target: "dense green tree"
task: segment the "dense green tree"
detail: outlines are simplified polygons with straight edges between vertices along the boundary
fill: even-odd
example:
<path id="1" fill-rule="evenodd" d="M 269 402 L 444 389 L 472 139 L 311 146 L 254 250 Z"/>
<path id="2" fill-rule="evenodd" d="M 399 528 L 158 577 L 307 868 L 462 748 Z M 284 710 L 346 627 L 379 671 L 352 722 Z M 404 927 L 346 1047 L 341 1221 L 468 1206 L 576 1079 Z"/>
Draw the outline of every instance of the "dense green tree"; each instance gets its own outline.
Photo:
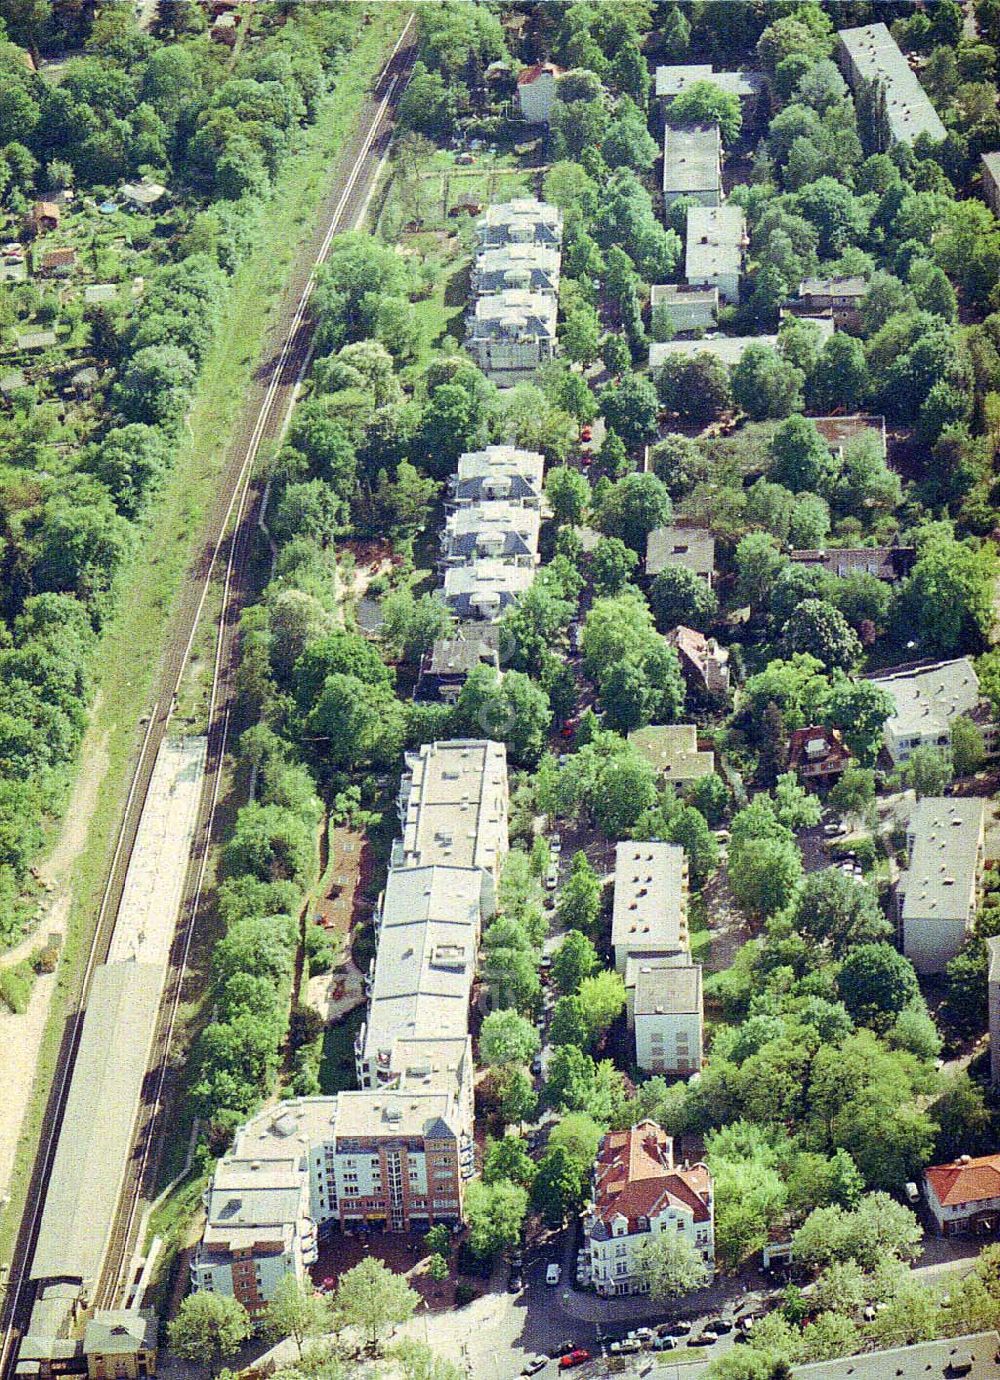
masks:
<path id="1" fill-rule="evenodd" d="M 666 109 L 665 118 L 670 125 L 703 124 L 718 123 L 725 144 L 730 145 L 738 138 L 742 124 L 742 115 L 739 97 L 732 93 L 725 91 L 710 80 L 700 80 L 692 83 L 669 103 Z"/>
<path id="2" fill-rule="evenodd" d="M 484 1259 L 491 1258 L 519 1244 L 529 1197 L 524 1187 L 504 1179 L 491 1183 L 477 1180 L 470 1183 L 466 1191 L 465 1206 L 469 1245 L 474 1254 Z"/>
<path id="3" fill-rule="evenodd" d="M 491 1067 L 504 1067 L 514 1064 L 527 1064 L 538 1050 L 540 1040 L 532 1023 L 512 1010 L 497 1010 L 489 1013 L 484 1019 L 479 1038 L 479 1053 L 481 1062 Z"/>
<path id="4" fill-rule="evenodd" d="M 777 426 L 771 441 L 771 479 L 795 493 L 806 491 L 818 492 L 824 489 L 834 472 L 834 460 L 829 446 L 810 419 L 800 416 L 792 416 Z"/>
<path id="5" fill-rule="evenodd" d="M 649 599 L 660 631 L 668 631 L 680 624 L 704 631 L 718 612 L 718 600 L 712 587 L 695 572 L 683 566 L 668 566 L 656 575 L 650 588 Z"/>
<path id="6" fill-rule="evenodd" d="M 898 1013 L 919 997 L 919 988 L 912 963 L 883 941 L 858 945 L 848 954 L 836 978 L 838 992 L 851 1014 L 858 1021 L 877 1026 Z"/>
<path id="7" fill-rule="evenodd" d="M 555 520 L 560 523 L 580 525 L 585 519 L 591 498 L 590 486 L 585 476 L 577 470 L 562 465 L 549 469 L 545 482 L 545 489 Z"/>
<path id="8" fill-rule="evenodd" d="M 860 641 L 841 613 L 828 601 L 821 599 L 805 599 L 795 608 L 784 626 L 782 637 L 784 648 L 788 654 L 805 653 L 813 656 L 829 669 L 851 670 L 858 662 L 862 652 Z"/>
<path id="9" fill-rule="evenodd" d="M 201 1291 L 183 1298 L 176 1318 L 167 1326 L 170 1350 L 182 1359 L 206 1368 L 214 1377 L 221 1362 L 234 1356 L 251 1332 L 251 1319 L 237 1298 Z"/>
<path id="10" fill-rule="evenodd" d="M 567 931 L 552 959 L 552 978 L 561 993 L 571 995 L 579 989 L 581 982 L 592 974 L 598 965 L 597 952 L 592 942 L 582 930 L 572 928 Z M 599 901 L 599 883 L 596 893 Z"/>
<path id="11" fill-rule="evenodd" d="M 651 1297 L 657 1299 L 675 1298 L 704 1286 L 709 1280 L 711 1273 L 698 1248 L 684 1236 L 662 1233 L 642 1241 L 636 1254 L 636 1265 L 643 1278 L 648 1280 Z"/>
<path id="12" fill-rule="evenodd" d="M 377 1348 L 383 1335 L 412 1316 L 420 1299 L 403 1276 L 394 1272 L 374 1256 L 368 1256 L 339 1277 L 332 1303 L 333 1313 L 341 1327 L 353 1328 L 363 1333 L 368 1346 L 373 1350 Z"/>
<path id="13" fill-rule="evenodd" d="M 540 1160 L 532 1188 L 532 1203 L 550 1227 L 560 1228 L 569 1216 L 575 1213 L 582 1205 L 587 1186 L 586 1176 L 565 1148 L 558 1146 L 547 1150 Z"/>
<path id="14" fill-rule="evenodd" d="M 601 901 L 601 888 L 600 879 L 582 850 L 574 854 L 569 874 L 560 891 L 557 912 L 560 924 L 570 930 L 564 943 L 568 943 L 574 931 L 581 931 L 581 938 L 587 943 L 586 934 L 594 932 L 600 911 Z M 567 986 L 557 977 L 560 988 L 564 991 L 575 990 Z M 569 953 L 579 949 L 579 941 L 575 940 Z M 554 973 L 556 964 L 561 963 L 558 953 L 554 962 Z M 580 979 L 589 974 L 581 972 Z M 576 960 L 583 963 L 582 956 Z"/>
<path id="15" fill-rule="evenodd" d="M 488 1185 L 508 1181 L 529 1189 L 535 1174 L 535 1166 L 523 1140 L 517 1136 L 506 1135 L 497 1140 L 488 1139 L 483 1162 L 483 1179 Z"/>
<path id="16" fill-rule="evenodd" d="M 671 500 L 663 483 L 653 473 L 633 473 L 625 476 L 614 484 L 600 505 L 598 520 L 601 530 L 608 535 L 618 537 L 641 556 L 645 554 L 646 539 L 652 530 L 669 522 L 672 512 Z"/>
<path id="17" fill-rule="evenodd" d="M 649 380 L 639 375 L 629 375 L 619 381 L 608 384 L 602 391 L 599 398 L 601 409 L 607 423 L 628 445 L 639 445 L 655 436 L 659 404 L 655 388 Z"/>
<path id="18" fill-rule="evenodd" d="M 844 875 L 838 868 L 827 868 L 806 877 L 795 905 L 793 923 L 800 932 L 828 947 L 834 958 L 841 958 L 860 945 L 876 943 L 891 937 L 891 926 L 879 907 L 877 896 L 870 887 Z"/>

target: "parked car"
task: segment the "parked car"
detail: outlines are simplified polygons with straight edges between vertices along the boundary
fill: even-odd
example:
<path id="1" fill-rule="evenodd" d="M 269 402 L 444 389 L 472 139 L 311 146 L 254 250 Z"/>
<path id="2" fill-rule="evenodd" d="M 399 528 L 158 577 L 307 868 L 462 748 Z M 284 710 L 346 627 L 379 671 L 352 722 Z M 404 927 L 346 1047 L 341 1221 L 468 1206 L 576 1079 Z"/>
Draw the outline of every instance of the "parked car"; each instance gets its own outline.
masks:
<path id="1" fill-rule="evenodd" d="M 710 1319 L 706 1324 L 706 1330 L 713 1332 L 719 1335 L 727 1334 L 733 1330 L 733 1323 L 722 1318 Z"/>
<path id="2" fill-rule="evenodd" d="M 643 1342 L 650 1340 L 655 1336 L 654 1328 L 643 1326 L 631 1331 L 627 1334 L 629 1338 L 635 1338 Z"/>
<path id="3" fill-rule="evenodd" d="M 561 835 L 558 833 L 553 833 L 549 840 L 549 844 L 550 852 L 556 855 L 561 854 L 562 844 Z"/>
<path id="4" fill-rule="evenodd" d="M 682 1319 L 677 1319 L 670 1323 L 662 1326 L 658 1329 L 661 1334 L 676 1337 L 689 1335 L 692 1330 L 692 1324 L 690 1320 Z"/>
<path id="5" fill-rule="evenodd" d="M 548 1353 L 550 1357 L 555 1358 L 562 1357 L 575 1349 L 575 1344 L 570 1339 L 556 1345 L 550 1349 Z"/>
<path id="6" fill-rule="evenodd" d="M 545 878 L 545 885 L 548 890 L 555 890 L 558 884 L 559 878 L 559 874 L 558 865 L 554 863 L 550 865 Z"/>
<path id="7" fill-rule="evenodd" d="M 590 1353 L 585 1349 L 581 1348 L 577 1348 L 564 1355 L 559 1359 L 559 1369 L 568 1369 L 584 1363 L 590 1359 Z"/>
<path id="8" fill-rule="evenodd" d="M 538 1076 L 542 1073 L 543 1067 L 540 1055 L 536 1055 L 533 1059 L 531 1065 L 531 1072 L 533 1076 Z"/>
<path id="9" fill-rule="evenodd" d="M 642 1342 L 637 1338 L 631 1337 L 627 1337 L 611 1343 L 610 1350 L 612 1354 L 634 1354 L 642 1349 Z"/>
<path id="10" fill-rule="evenodd" d="M 545 1367 L 549 1358 L 543 1355 L 537 1355 L 530 1358 L 525 1364 L 521 1371 L 521 1376 L 532 1376 Z"/>
<path id="11" fill-rule="evenodd" d="M 654 1337 L 653 1341 L 651 1345 L 653 1350 L 659 1351 L 675 1349 L 679 1344 L 679 1338 L 668 1334 Z"/>
<path id="12" fill-rule="evenodd" d="M 523 1289 L 524 1285 L 523 1277 L 519 1270 L 514 1270 L 511 1274 L 507 1286 L 510 1293 L 518 1293 Z"/>
<path id="13" fill-rule="evenodd" d="M 718 1336 L 714 1332 L 704 1331 L 699 1336 L 689 1338 L 687 1345 L 693 1347 L 699 1347 L 712 1345 L 718 1341 Z"/>
<path id="14" fill-rule="evenodd" d="M 561 1266 L 557 1263 L 553 1262 L 548 1264 L 546 1271 L 546 1284 L 552 1286 L 558 1285 L 561 1277 Z"/>

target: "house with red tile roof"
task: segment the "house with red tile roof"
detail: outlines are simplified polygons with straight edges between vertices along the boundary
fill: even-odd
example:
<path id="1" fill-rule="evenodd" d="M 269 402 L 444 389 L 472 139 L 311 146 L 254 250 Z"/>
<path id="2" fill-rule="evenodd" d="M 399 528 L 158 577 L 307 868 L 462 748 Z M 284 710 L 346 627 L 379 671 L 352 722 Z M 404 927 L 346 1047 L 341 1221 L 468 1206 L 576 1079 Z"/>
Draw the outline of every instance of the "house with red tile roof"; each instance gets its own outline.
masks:
<path id="1" fill-rule="evenodd" d="M 650 1284 L 642 1268 L 642 1245 L 662 1234 L 682 1235 L 701 1255 L 710 1270 L 714 1268 L 714 1203 L 712 1178 L 706 1164 L 675 1165 L 672 1140 L 657 1123 L 647 1119 L 624 1131 L 611 1131 L 602 1138 L 593 1170 L 592 1201 L 583 1221 L 591 1282 L 597 1293 L 605 1297 L 647 1292 Z"/>
<path id="2" fill-rule="evenodd" d="M 924 1187 L 927 1204 L 941 1234 L 947 1236 L 968 1233 L 994 1233 L 1000 1225 L 1000 1153 L 981 1157 L 961 1156 L 952 1163 L 928 1167 L 924 1173 Z"/>

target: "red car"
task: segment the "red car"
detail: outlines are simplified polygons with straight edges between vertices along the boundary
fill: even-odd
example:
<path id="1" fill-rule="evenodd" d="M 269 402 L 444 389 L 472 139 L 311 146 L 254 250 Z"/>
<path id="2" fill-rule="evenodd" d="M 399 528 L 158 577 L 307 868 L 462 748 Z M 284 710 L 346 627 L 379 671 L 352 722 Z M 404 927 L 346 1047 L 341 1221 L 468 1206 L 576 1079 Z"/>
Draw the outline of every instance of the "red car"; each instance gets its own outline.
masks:
<path id="1" fill-rule="evenodd" d="M 586 424 L 581 427 L 580 434 L 581 441 L 590 442 L 593 434 L 592 426 L 590 424 Z"/>
<path id="2" fill-rule="evenodd" d="M 590 1360 L 590 1354 L 586 1349 L 578 1348 L 559 1358 L 559 1369 L 569 1369 Z"/>

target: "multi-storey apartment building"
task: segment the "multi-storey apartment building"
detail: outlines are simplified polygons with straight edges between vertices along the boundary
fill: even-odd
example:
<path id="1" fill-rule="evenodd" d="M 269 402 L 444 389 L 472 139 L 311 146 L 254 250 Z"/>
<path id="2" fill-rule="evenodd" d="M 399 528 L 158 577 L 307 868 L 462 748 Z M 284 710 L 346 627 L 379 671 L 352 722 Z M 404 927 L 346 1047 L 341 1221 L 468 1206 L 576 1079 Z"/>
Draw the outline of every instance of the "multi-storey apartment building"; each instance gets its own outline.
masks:
<path id="1" fill-rule="evenodd" d="M 460 456 L 456 472 L 449 481 L 449 502 L 457 508 L 493 500 L 500 500 L 530 508 L 540 508 L 543 489 L 544 457 L 539 453 L 525 450 L 509 445 L 491 445 L 480 451 L 467 452 Z"/>
<path id="2" fill-rule="evenodd" d="M 709 1272 L 714 1268 L 714 1204 L 712 1176 L 705 1164 L 675 1166 L 672 1140 L 656 1123 L 647 1120 L 624 1131 L 607 1133 L 602 1139 L 593 1171 L 593 1199 L 584 1219 L 584 1237 L 588 1253 L 591 1281 L 597 1293 L 608 1296 L 647 1292 L 650 1284 L 642 1263 L 642 1245 L 662 1234 L 682 1235 L 701 1255 Z"/>
<path id="3" fill-rule="evenodd" d="M 293 1100 L 260 1113 L 239 1130 L 230 1151 L 218 1164 L 206 1197 L 206 1228 L 191 1264 L 192 1287 L 233 1295 L 258 1315 L 287 1273 L 302 1278 L 316 1258 L 319 1233 L 332 1230 L 426 1231 L 432 1223 L 458 1224 L 462 1219 L 465 1184 L 473 1172 L 474 1071 L 468 1018 L 481 924 L 493 913 L 496 882 L 508 847 L 506 758 L 503 745 L 485 739 L 428 743 L 408 756 L 398 802 L 402 832 L 394 847 L 387 882 L 376 913 L 377 949 L 367 979 L 368 1007 L 354 1047 L 359 1090 Z"/>
<path id="4" fill-rule="evenodd" d="M 903 951 L 921 974 L 943 973 L 950 959 L 954 957 L 970 935 L 979 899 L 979 887 L 984 855 L 985 804 L 982 798 L 925 797 L 917 803 L 907 829 L 909 864 L 898 885 L 897 898 Z"/>
<path id="5" fill-rule="evenodd" d="M 880 22 L 838 31 L 838 53 L 847 81 L 863 105 L 859 113 L 870 123 L 884 149 L 898 142 L 911 146 L 920 134 L 927 134 L 934 142 L 945 139 L 946 130 L 923 86 L 884 23 Z"/>
<path id="6" fill-rule="evenodd" d="M 531 198 L 517 198 L 507 202 L 490 205 L 477 224 L 477 237 L 479 250 L 516 244 L 542 244 L 561 248 L 563 228 L 562 212 L 556 206 Z"/>

